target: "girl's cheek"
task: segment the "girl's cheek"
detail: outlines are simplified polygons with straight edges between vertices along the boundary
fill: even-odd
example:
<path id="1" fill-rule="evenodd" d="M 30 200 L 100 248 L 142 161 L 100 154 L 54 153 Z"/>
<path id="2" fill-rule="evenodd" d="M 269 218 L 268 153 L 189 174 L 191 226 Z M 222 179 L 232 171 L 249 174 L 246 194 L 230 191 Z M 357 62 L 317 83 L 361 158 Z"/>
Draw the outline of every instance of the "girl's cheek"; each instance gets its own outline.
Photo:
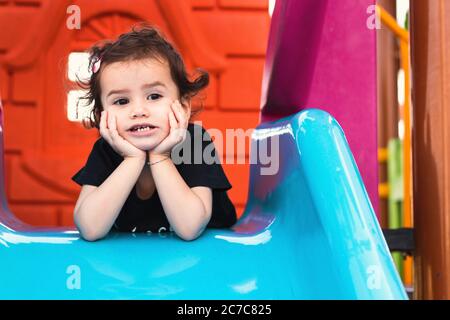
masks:
<path id="1" fill-rule="evenodd" d="M 126 131 L 125 124 L 121 117 L 118 115 L 116 115 L 116 125 L 120 132 L 122 132 Z"/>
<path id="2" fill-rule="evenodd" d="M 163 118 L 162 116 L 161 123 L 162 127 L 164 131 L 169 131 L 170 127 L 170 121 L 169 123 L 168 112 Z"/>
<path id="3" fill-rule="evenodd" d="M 103 106 L 103 111 L 105 111 L 109 113 L 111 113 L 112 109 L 111 111 L 112 108 L 109 106 Z"/>

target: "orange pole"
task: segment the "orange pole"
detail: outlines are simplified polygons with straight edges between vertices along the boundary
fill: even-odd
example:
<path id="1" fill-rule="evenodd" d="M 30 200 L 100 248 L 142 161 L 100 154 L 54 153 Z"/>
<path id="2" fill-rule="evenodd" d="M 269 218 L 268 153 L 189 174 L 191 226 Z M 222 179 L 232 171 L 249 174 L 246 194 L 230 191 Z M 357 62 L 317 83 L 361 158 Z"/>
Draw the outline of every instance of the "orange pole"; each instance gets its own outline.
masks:
<path id="1" fill-rule="evenodd" d="M 411 147 L 411 113 L 410 90 L 409 45 L 403 41 L 400 41 L 400 46 L 402 61 L 402 67 L 405 73 L 405 101 L 403 114 L 405 130 L 404 139 L 404 215 L 403 219 L 404 223 L 404 227 L 412 227 L 412 179 L 411 175 L 412 171 L 411 156 L 412 158 Z"/>
<path id="2" fill-rule="evenodd" d="M 409 32 L 398 25 L 396 20 L 385 10 L 380 6 L 378 4 L 376 7 L 376 11 L 381 20 L 381 22 L 385 25 L 399 38 L 404 41 L 409 42 Z"/>
<path id="3" fill-rule="evenodd" d="M 410 70 L 409 47 L 409 43 L 402 40 L 400 41 L 401 61 L 405 76 L 405 101 L 403 113 L 404 115 L 404 125 L 405 129 L 403 154 L 404 162 L 404 208 L 403 223 L 404 227 L 409 228 L 413 226 L 412 216 L 413 216 L 412 196 L 413 192 L 412 187 L 412 152 L 411 148 L 412 144 L 411 140 L 412 130 L 411 112 L 410 79 Z M 412 285 L 413 281 L 413 262 L 412 257 L 407 257 L 404 262 L 404 283 L 408 286 Z"/>
<path id="4" fill-rule="evenodd" d="M 394 18 L 386 11 L 382 7 L 377 5 L 377 12 L 383 24 L 387 26 L 399 39 L 400 43 L 401 64 L 405 77 L 405 83 L 404 94 L 405 98 L 402 115 L 405 130 L 404 134 L 403 145 L 404 173 L 403 177 L 404 181 L 404 195 L 403 218 L 403 226 L 409 228 L 413 226 L 413 218 L 412 194 L 413 190 L 412 185 L 412 148 L 411 137 L 412 133 L 410 83 L 410 69 L 409 46 L 409 32 L 399 26 Z M 404 270 L 404 281 L 406 285 L 411 285 L 413 277 L 412 272 L 412 257 L 407 257 L 405 261 Z"/>

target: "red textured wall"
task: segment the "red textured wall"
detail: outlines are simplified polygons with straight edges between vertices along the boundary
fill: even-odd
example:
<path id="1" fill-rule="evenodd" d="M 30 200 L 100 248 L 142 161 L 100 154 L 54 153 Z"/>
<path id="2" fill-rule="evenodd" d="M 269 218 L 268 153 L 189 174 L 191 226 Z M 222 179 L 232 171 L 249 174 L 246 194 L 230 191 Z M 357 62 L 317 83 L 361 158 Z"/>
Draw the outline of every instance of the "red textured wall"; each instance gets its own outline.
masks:
<path id="1" fill-rule="evenodd" d="M 145 20 L 158 25 L 163 31 L 180 49 L 189 67 L 206 67 L 211 73 L 211 84 L 206 93 L 205 109 L 199 117 L 206 128 L 219 128 L 225 133 L 225 128 L 254 128 L 259 121 L 259 104 L 262 73 L 270 21 L 266 0 L 187 0 L 187 14 L 181 22 L 175 18 L 178 14 L 173 0 L 81 0 L 77 1 L 55 0 L 0 0 L 0 89 L 4 108 L 5 126 L 6 188 L 10 209 L 25 222 L 36 225 L 72 225 L 72 211 L 80 188 L 69 179 L 85 162 L 93 142 L 98 136 L 97 131 L 83 129 L 80 124 L 68 121 L 66 113 L 65 63 L 70 52 L 84 50 L 96 41 L 104 37 L 113 37 L 129 29 L 132 24 Z M 224 164 L 225 171 L 234 187 L 229 193 L 241 216 L 247 198 L 248 178 L 248 164 Z M 82 23 L 80 30 L 69 30 L 66 26 L 66 7 L 71 4 L 80 6 Z M 189 35 L 186 30 L 195 31 L 197 35 Z"/>

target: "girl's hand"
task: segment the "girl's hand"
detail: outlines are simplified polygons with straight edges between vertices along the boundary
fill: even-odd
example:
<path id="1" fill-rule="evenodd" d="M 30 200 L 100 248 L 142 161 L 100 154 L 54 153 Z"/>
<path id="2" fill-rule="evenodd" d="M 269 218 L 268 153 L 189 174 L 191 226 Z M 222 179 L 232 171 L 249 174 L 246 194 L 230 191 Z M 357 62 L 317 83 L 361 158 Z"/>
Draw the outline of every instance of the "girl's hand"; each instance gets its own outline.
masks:
<path id="1" fill-rule="evenodd" d="M 116 116 L 112 113 L 108 113 L 107 111 L 102 111 L 100 121 L 100 133 L 103 138 L 107 141 L 116 152 L 125 158 L 142 158 L 145 160 L 146 155 L 145 151 L 139 149 L 126 140 L 121 136 L 119 134 L 117 130 Z"/>
<path id="2" fill-rule="evenodd" d="M 170 155 L 172 148 L 178 144 L 183 142 L 186 136 L 190 112 L 190 105 L 184 108 L 178 100 L 175 100 L 171 105 L 171 110 L 168 116 L 169 117 L 170 131 L 169 135 L 159 144 L 153 149 L 149 151 L 149 156 L 162 155 Z"/>

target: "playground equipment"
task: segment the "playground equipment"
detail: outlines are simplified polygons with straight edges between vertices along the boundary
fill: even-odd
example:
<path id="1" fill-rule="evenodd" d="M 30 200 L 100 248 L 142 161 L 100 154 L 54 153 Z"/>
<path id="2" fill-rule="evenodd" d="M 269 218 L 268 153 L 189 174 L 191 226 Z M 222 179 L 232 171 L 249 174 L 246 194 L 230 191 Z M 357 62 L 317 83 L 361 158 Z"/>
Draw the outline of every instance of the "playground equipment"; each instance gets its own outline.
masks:
<path id="1" fill-rule="evenodd" d="M 377 222 L 374 212 L 341 128 L 329 114 L 319 110 L 307 110 L 287 118 L 261 125 L 253 134 L 255 149 L 278 141 L 280 150 L 279 169 L 275 175 L 260 175 L 265 166 L 258 163 L 251 166 L 249 198 L 244 214 L 232 230 L 207 230 L 199 239 L 186 243 L 173 235 L 112 234 L 102 241 L 91 243 L 80 239 L 78 233 L 72 230 L 44 230 L 25 226 L 14 219 L 8 210 L 1 176 L 0 257 L 0 298 L 7 299 L 23 298 L 38 299 L 271 299 L 405 299 L 406 295 Z"/>
<path id="2" fill-rule="evenodd" d="M 28 226 L 17 220 L 8 209 L 5 195 L 3 170 L 0 175 L 0 261 L 0 298 L 59 299 L 362 299 L 406 299 L 406 295 L 381 232 L 369 195 L 377 191 L 376 166 L 375 86 L 373 58 L 374 34 L 366 29 L 355 31 L 351 42 L 347 42 L 344 33 L 367 18 L 353 15 L 356 7 L 366 6 L 369 0 L 339 2 L 339 12 L 351 8 L 347 16 L 338 15 L 336 2 L 318 1 L 287 1 L 277 2 L 270 36 L 263 92 L 262 122 L 253 133 L 251 158 L 259 160 L 251 166 L 248 200 L 243 216 L 231 230 L 208 229 L 198 240 L 186 242 L 173 235 L 112 233 L 99 242 L 91 243 L 81 239 L 74 229 L 45 229 Z M 268 169 L 256 155 L 259 149 L 266 146 L 278 151 L 279 159 L 273 164 L 279 169 L 271 174 L 262 174 Z M 343 130 L 334 117 L 341 119 L 348 129 L 355 156 L 363 168 L 370 187 L 367 192 Z M 312 50 L 305 52 L 293 39 L 295 28 L 305 22 L 304 17 L 315 27 L 302 32 L 305 47 L 312 44 Z M 342 70 L 343 61 L 357 64 L 368 77 L 353 79 L 354 69 Z M 337 24 L 341 33 L 332 35 L 343 47 L 322 45 Z M 351 44 L 360 47 L 359 54 L 370 59 L 346 59 L 346 55 L 355 51 Z M 346 91 L 355 80 L 365 91 L 356 89 L 351 97 Z M 3 131 L 0 131 L 0 168 L 3 168 Z M 328 112 L 310 108 L 313 104 L 324 107 Z M 344 77 L 348 80 L 333 84 L 333 79 Z M 322 82 L 325 73 L 330 83 Z"/>

